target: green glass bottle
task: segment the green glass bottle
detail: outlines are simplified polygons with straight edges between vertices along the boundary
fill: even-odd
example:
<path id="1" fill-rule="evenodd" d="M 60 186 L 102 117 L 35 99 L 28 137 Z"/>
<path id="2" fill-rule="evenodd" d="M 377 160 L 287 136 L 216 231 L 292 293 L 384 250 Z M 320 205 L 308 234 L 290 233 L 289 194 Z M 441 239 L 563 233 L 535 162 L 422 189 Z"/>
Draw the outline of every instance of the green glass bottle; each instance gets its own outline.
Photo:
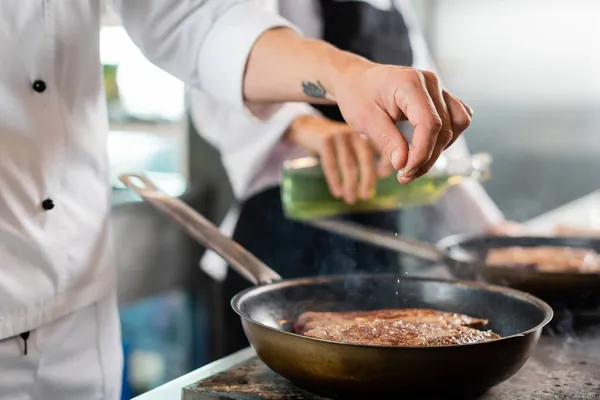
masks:
<path id="1" fill-rule="evenodd" d="M 349 205 L 342 200 L 336 198 L 331 194 L 318 158 L 313 156 L 286 161 L 283 167 L 283 177 L 281 194 L 284 211 L 288 218 L 296 220 L 302 220 L 327 217 L 356 212 L 361 212 L 391 210 L 401 207 L 431 204 L 435 203 L 448 188 L 466 179 L 487 179 L 490 174 L 491 157 L 486 153 L 479 153 L 467 159 L 449 160 L 443 157 L 438 160 L 430 172 L 409 184 L 403 185 L 399 183 L 395 174 L 378 180 L 372 197 L 367 200 L 358 200 L 355 204 Z"/>

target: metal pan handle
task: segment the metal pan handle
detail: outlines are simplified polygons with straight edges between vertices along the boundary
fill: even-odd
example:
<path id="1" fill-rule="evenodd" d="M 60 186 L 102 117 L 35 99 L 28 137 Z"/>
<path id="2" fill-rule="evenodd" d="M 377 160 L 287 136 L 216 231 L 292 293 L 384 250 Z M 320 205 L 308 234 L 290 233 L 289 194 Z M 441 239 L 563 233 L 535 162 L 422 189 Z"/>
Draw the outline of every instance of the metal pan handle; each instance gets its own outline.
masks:
<path id="1" fill-rule="evenodd" d="M 422 259 L 427 261 L 440 262 L 444 260 L 444 253 L 434 245 L 390 233 L 386 231 L 357 224 L 345 221 L 326 219 L 316 219 L 312 220 L 304 221 L 305 223 L 327 231 L 349 237 L 362 242 Z"/>
<path id="2" fill-rule="evenodd" d="M 281 280 L 281 276 L 237 243 L 222 234 L 216 226 L 180 200 L 167 195 L 159 190 L 150 180 L 141 175 L 125 174 L 118 178 L 129 188 L 133 190 L 143 199 L 167 215 L 182 227 L 201 244 L 217 253 L 233 267 L 241 275 L 254 284 L 265 284 Z"/>

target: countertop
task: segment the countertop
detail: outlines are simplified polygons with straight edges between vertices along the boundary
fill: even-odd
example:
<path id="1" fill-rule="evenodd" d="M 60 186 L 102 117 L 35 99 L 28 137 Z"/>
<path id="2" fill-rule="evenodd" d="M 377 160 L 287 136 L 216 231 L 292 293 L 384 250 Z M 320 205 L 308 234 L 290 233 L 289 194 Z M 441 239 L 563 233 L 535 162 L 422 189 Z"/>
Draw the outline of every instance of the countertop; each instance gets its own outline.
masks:
<path id="1" fill-rule="evenodd" d="M 495 387 L 476 400 L 502 400 L 565 399 L 590 400 L 600 398 L 600 346 L 597 346 L 600 328 L 586 335 L 576 336 L 542 336 L 534 354 L 520 371 L 510 379 Z M 270 370 L 255 356 L 246 354 L 241 365 L 221 375 L 213 375 L 201 384 L 192 384 L 185 387 L 186 399 L 195 400 L 206 399 L 208 394 L 214 391 L 219 393 L 221 387 L 228 387 L 231 399 L 258 399 L 257 393 L 268 393 L 268 398 L 286 399 L 325 400 L 323 397 L 306 392 L 296 387 Z"/>
<path id="2" fill-rule="evenodd" d="M 198 381 L 214 375 L 246 361 L 257 355 L 252 348 L 247 348 L 209 364 L 180 377 L 143 394 L 132 400 L 165 400 L 180 399 L 183 388 Z"/>
<path id="3" fill-rule="evenodd" d="M 499 399 L 503 400 L 514 399 L 600 399 L 600 348 L 599 343 L 600 327 L 592 335 L 588 334 L 580 337 L 542 336 L 534 355 L 514 377 L 493 389 L 481 398 L 486 400 Z M 551 230 L 554 225 L 564 223 L 600 229 L 600 190 L 592 193 L 533 219 L 526 223 L 531 229 L 542 232 Z M 253 349 L 248 348 L 207 365 L 135 398 L 137 400 L 154 400 L 179 399 L 183 388 L 241 363 L 248 362 L 255 356 Z"/>
<path id="4" fill-rule="evenodd" d="M 580 336 L 542 336 L 534 354 L 520 371 L 507 381 L 493 388 L 477 400 L 505 400 L 564 399 L 591 400 L 600 398 L 600 346 L 597 345 L 600 328 Z M 297 389 L 268 369 L 257 358 L 253 349 L 247 348 L 192 372 L 136 398 L 138 400 L 153 400 L 180 399 L 183 387 L 192 395 L 195 390 L 193 384 L 240 364 L 245 368 L 249 366 L 254 371 L 253 375 L 258 377 L 261 384 L 268 384 L 269 393 L 279 390 L 290 398 L 295 398 Z M 242 387 L 235 391 L 244 394 L 244 388 Z M 253 393 L 260 389 L 253 385 Z M 254 382 L 245 382 L 246 386 Z M 314 399 L 322 398 L 315 395 Z M 249 400 L 255 397 L 247 396 Z M 302 397 L 308 400 L 312 397 Z"/>

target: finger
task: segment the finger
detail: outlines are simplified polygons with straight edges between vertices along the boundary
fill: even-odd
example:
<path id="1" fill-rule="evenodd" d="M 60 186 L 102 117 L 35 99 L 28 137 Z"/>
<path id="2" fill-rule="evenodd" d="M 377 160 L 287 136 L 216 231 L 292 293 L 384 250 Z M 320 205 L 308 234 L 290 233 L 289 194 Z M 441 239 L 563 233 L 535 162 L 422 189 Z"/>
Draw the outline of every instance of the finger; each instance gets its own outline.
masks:
<path id="1" fill-rule="evenodd" d="M 345 203 L 352 204 L 356 201 L 357 181 L 358 176 L 356 162 L 348 135 L 336 135 L 334 140 L 338 167 L 342 178 L 343 196 Z"/>
<path id="2" fill-rule="evenodd" d="M 376 172 L 377 176 L 382 178 L 390 175 L 394 172 L 394 168 L 388 158 L 382 155 L 372 140 L 368 140 L 374 153 L 378 155 L 377 159 L 377 163 Z"/>
<path id="3" fill-rule="evenodd" d="M 325 177 L 331 193 L 336 198 L 340 198 L 343 194 L 343 190 L 342 181 L 339 174 L 337 163 L 334 143 L 330 140 L 326 140 L 323 144 L 321 150 L 320 155 L 322 167 L 324 171 Z"/>
<path id="4" fill-rule="evenodd" d="M 369 137 L 376 145 L 378 149 L 390 162 L 397 171 L 404 168 L 408 159 L 409 149 L 408 142 L 396 126 L 389 114 L 381 108 L 377 106 L 372 106 L 368 111 L 364 119 L 369 122 L 364 127 L 362 133 Z"/>
<path id="5" fill-rule="evenodd" d="M 383 157 L 380 157 L 378 162 L 377 165 L 377 175 L 382 178 L 387 177 L 393 173 L 394 169 L 392 165 L 387 158 Z"/>
<path id="6" fill-rule="evenodd" d="M 359 173 L 358 194 L 360 198 L 365 200 L 370 198 L 376 181 L 375 160 L 375 155 L 371 144 L 368 139 L 362 135 L 355 135 L 352 140 L 352 143 L 358 164 L 359 168 Z"/>
<path id="7" fill-rule="evenodd" d="M 454 136 L 448 144 L 446 148 L 452 145 L 468 127 L 471 122 L 472 110 L 459 99 L 444 90 L 443 96 L 451 117 Z"/>
<path id="8" fill-rule="evenodd" d="M 473 114 L 473 111 L 471 107 L 465 103 L 460 99 L 458 99 L 465 109 L 471 118 L 472 118 Z"/>
<path id="9" fill-rule="evenodd" d="M 425 174 L 431 169 L 446 147 L 453 140 L 453 129 L 451 117 L 446 104 L 439 81 L 436 75 L 428 71 L 423 71 L 422 73 L 425 80 L 426 87 L 439 115 L 442 122 L 442 126 L 438 135 L 432 152 L 429 160 L 420 168 L 417 171 L 413 178 L 417 178 Z M 400 178 L 400 183 L 409 183 L 411 179 L 404 176 Z"/>
<path id="10" fill-rule="evenodd" d="M 433 152 L 438 135 L 443 124 L 433 101 L 428 92 L 423 75 L 419 71 L 413 70 L 409 70 L 411 71 L 402 90 L 397 90 L 395 98 L 396 104 L 407 117 L 414 128 L 414 132 L 412 143 L 407 162 L 403 172 L 401 175 L 409 181 L 413 179 L 418 170 L 429 160 Z"/>
<path id="11" fill-rule="evenodd" d="M 463 101 L 455 96 L 452 96 L 455 98 L 462 104 L 466 111 L 469 115 L 471 117 L 473 116 L 473 112 L 472 108 Z M 444 93 L 448 93 L 445 91 L 444 89 Z"/>

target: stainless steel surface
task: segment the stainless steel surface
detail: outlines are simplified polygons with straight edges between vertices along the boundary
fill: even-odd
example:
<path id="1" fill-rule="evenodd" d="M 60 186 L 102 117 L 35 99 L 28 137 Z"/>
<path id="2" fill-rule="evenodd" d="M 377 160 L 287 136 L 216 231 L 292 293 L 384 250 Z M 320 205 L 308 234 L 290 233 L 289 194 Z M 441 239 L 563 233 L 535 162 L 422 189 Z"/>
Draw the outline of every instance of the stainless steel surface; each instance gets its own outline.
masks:
<path id="1" fill-rule="evenodd" d="M 169 400 L 180 399 L 182 390 L 186 386 L 203 379 L 230 368 L 256 356 L 256 352 L 251 348 L 247 348 L 204 366 L 174 380 L 134 398 L 131 400 Z"/>
<path id="2" fill-rule="evenodd" d="M 185 162 L 182 152 L 183 124 L 155 124 L 131 121 L 131 123 L 112 124 L 107 139 L 107 149 L 110 166 L 111 200 L 111 230 L 114 256 L 118 272 L 118 301 L 123 305 L 173 290 L 197 291 L 207 292 L 206 287 L 209 283 L 198 279 L 202 272 L 196 267 L 204 249 L 198 245 L 176 226 L 168 223 L 166 218 L 140 199 L 134 192 L 123 187 L 117 176 L 122 172 L 145 171 L 162 190 L 174 196 L 182 196 L 189 205 L 212 218 L 214 214 L 206 211 L 206 187 L 191 193 L 190 183 L 185 177 Z"/>
<path id="3" fill-rule="evenodd" d="M 385 231 L 361 225 L 346 221 L 330 219 L 316 219 L 312 220 L 304 221 L 305 223 L 327 231 L 349 237 L 369 244 L 406 254 L 430 261 L 437 262 L 442 261 L 444 257 L 443 253 L 434 245 L 424 242 L 419 241 Z"/>
<path id="4" fill-rule="evenodd" d="M 130 175 L 124 174 L 119 178 L 126 186 L 135 191 L 145 200 L 161 211 L 168 215 L 200 243 L 214 251 L 226 260 L 239 273 L 255 284 L 263 284 L 281 280 L 281 277 L 253 255 L 221 233 L 217 227 L 180 200 L 169 196 L 163 193 L 148 179 L 140 175 Z"/>
<path id="5" fill-rule="evenodd" d="M 155 211 L 148 203 L 138 201 L 118 204 L 113 206 L 111 218 L 113 246 L 118 273 L 118 296 L 120 304 L 128 304 L 161 293 L 177 289 L 192 290 L 200 272 L 195 266 L 203 250 L 175 225 L 168 222 L 167 218 Z"/>

